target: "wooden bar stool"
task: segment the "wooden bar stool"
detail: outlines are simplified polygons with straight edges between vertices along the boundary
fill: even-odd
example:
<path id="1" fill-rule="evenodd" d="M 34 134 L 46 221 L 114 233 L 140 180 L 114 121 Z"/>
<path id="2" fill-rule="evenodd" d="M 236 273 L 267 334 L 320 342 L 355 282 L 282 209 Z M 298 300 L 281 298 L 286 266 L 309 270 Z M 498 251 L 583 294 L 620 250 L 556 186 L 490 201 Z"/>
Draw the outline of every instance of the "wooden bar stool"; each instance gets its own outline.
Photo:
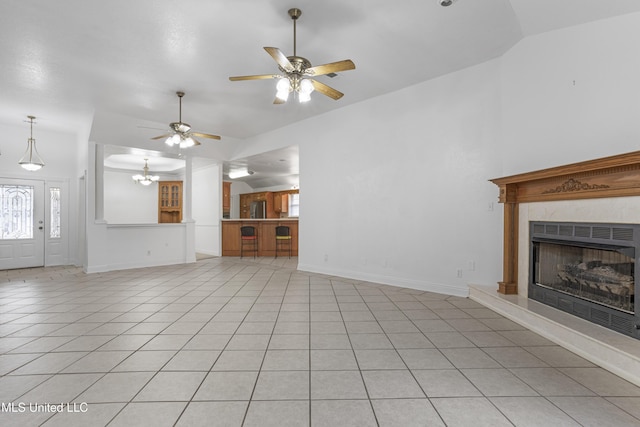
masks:
<path id="1" fill-rule="evenodd" d="M 241 234 L 241 254 L 240 258 L 242 258 L 244 254 L 244 250 L 245 246 L 249 246 L 254 253 L 254 257 L 255 259 L 258 251 L 258 237 L 256 228 L 252 226 L 243 226 L 240 228 Z"/>
<path id="2" fill-rule="evenodd" d="M 292 249 L 290 229 L 288 226 L 276 226 L 276 244 L 275 259 L 278 255 L 278 250 L 286 250 L 288 247 L 288 254 L 290 259 L 291 257 Z M 284 244 L 289 245 L 283 249 Z"/>

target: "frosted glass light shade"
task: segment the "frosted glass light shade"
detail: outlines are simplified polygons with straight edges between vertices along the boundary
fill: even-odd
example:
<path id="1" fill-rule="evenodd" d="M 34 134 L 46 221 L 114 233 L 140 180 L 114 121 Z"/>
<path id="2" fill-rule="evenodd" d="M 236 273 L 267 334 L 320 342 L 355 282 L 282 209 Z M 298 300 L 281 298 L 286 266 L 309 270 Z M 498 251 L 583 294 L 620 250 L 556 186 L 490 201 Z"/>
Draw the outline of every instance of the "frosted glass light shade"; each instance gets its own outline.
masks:
<path id="1" fill-rule="evenodd" d="M 25 153 L 18 163 L 26 170 L 31 171 L 36 171 L 40 169 L 45 165 L 42 159 L 36 149 L 35 139 L 29 137 L 27 149 Z"/>

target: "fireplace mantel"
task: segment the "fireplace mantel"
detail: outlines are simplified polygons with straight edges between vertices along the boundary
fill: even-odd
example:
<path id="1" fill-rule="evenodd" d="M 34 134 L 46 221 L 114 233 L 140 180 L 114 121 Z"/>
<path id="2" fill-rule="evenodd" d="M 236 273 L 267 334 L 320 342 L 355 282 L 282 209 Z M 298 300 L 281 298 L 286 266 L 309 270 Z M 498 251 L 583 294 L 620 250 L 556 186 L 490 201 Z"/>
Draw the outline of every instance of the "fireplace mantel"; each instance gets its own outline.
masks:
<path id="1" fill-rule="evenodd" d="M 499 202 L 504 204 L 503 278 L 499 285 L 498 292 L 505 294 L 518 294 L 517 280 L 518 274 L 518 212 L 520 203 L 632 196 L 640 196 L 640 150 L 629 153 L 519 174 L 489 180 L 499 187 Z"/>

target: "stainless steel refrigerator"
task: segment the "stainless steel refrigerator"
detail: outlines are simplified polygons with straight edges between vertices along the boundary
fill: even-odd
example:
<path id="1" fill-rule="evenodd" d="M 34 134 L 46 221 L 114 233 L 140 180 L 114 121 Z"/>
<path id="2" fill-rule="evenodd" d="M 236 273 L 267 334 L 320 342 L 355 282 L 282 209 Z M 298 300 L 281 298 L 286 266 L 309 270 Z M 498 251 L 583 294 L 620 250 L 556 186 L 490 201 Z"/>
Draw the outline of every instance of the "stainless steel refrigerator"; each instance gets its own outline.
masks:
<path id="1" fill-rule="evenodd" d="M 266 216 L 266 201 L 253 201 L 250 206 L 250 219 L 265 218 Z"/>

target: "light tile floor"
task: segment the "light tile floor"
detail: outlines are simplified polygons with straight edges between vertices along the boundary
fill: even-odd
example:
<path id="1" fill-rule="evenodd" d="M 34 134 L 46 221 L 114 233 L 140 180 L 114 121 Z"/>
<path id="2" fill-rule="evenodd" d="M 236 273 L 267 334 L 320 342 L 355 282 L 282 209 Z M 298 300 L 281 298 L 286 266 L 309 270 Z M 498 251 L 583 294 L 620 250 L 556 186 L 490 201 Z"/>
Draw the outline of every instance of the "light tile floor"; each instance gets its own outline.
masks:
<path id="1" fill-rule="evenodd" d="M 523 426 L 640 426 L 640 389 L 470 300 L 462 298 L 295 271 L 297 260 L 206 258 L 192 264 L 84 275 L 79 269 L 67 267 L 0 271 L 0 426 L 198 426 Z"/>

